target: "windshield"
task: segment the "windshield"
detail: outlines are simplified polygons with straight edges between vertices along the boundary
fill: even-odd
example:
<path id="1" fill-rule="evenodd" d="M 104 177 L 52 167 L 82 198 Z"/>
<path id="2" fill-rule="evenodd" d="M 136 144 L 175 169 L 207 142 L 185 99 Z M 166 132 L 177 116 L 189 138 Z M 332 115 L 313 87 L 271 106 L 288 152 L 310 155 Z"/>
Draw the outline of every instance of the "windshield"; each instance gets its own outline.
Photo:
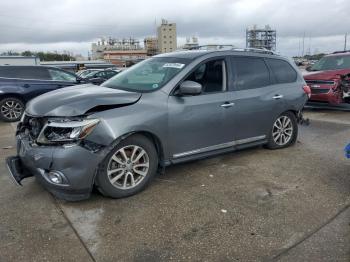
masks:
<path id="1" fill-rule="evenodd" d="M 190 60 L 186 59 L 174 58 L 151 58 L 141 62 L 122 72 L 105 82 L 102 86 L 130 91 L 137 91 L 142 92 L 152 91 L 161 88 L 177 74 L 187 65 Z"/>
<path id="2" fill-rule="evenodd" d="M 311 71 L 319 71 L 330 70 L 347 69 L 349 68 L 350 70 L 350 55 L 346 55 L 342 56 L 338 55 L 336 56 L 332 56 L 324 57 L 316 63 L 311 67 Z"/>

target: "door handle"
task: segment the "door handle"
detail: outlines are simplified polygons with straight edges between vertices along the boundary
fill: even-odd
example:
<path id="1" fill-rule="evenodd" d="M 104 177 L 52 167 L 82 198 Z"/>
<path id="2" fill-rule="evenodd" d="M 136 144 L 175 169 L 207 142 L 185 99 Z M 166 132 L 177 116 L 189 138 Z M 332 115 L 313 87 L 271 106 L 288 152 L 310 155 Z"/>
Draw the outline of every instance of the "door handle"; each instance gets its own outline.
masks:
<path id="1" fill-rule="evenodd" d="M 232 102 L 226 102 L 220 106 L 226 108 L 234 106 L 234 103 Z"/>
<path id="2" fill-rule="evenodd" d="M 24 84 L 23 87 L 25 88 L 29 88 L 31 86 L 28 84 Z"/>
<path id="3" fill-rule="evenodd" d="M 276 95 L 271 98 L 278 100 L 276 99 L 279 99 L 283 98 L 283 95 Z"/>

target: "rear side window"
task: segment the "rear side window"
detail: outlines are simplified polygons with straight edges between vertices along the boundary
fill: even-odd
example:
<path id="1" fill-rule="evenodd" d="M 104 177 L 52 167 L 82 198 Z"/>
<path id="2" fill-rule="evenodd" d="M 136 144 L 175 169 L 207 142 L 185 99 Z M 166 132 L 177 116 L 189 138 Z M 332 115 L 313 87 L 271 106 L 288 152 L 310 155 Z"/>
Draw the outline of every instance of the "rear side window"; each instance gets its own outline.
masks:
<path id="1" fill-rule="evenodd" d="M 73 75 L 69 73 L 58 70 L 52 69 L 48 69 L 51 79 L 55 81 L 61 81 L 76 82 L 76 76 Z"/>
<path id="2" fill-rule="evenodd" d="M 250 89 L 258 88 L 266 86 L 270 84 L 270 78 L 269 71 L 263 59 L 259 58 L 245 57 L 231 57 L 231 65 L 234 82 L 234 86 L 235 90 L 239 90 Z"/>
<path id="3" fill-rule="evenodd" d="M 296 81 L 297 75 L 296 71 L 293 68 L 288 62 L 282 60 L 276 59 L 266 59 L 266 60 L 268 64 L 271 69 L 277 83 L 291 83 Z"/>
<path id="4" fill-rule="evenodd" d="M 35 67 L 7 67 L 1 68 L 0 66 L 0 77 L 13 78 L 25 79 L 44 80 L 49 80 L 50 78 L 49 74 L 46 68 L 42 68 L 39 66 Z"/>

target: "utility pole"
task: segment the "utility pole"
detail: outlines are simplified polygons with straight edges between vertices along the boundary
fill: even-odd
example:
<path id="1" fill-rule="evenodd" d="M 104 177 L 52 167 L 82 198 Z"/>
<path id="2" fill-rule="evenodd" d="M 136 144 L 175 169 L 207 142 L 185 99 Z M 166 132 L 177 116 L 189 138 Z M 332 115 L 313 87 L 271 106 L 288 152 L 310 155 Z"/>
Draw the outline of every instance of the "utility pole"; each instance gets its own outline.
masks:
<path id="1" fill-rule="evenodd" d="M 305 30 L 303 34 L 302 47 L 302 57 L 304 57 L 304 48 L 305 44 L 304 46 L 305 42 Z"/>
<path id="2" fill-rule="evenodd" d="M 345 33 L 345 38 L 344 47 L 344 51 L 348 50 L 347 49 L 347 33 Z"/>

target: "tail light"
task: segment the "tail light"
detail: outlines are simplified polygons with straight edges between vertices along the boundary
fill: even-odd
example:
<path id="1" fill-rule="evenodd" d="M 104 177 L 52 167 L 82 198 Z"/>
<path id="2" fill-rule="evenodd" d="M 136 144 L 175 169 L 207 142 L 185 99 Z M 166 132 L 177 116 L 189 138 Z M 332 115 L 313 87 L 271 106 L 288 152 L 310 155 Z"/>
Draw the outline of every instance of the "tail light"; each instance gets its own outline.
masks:
<path id="1" fill-rule="evenodd" d="M 311 98 L 311 89 L 308 85 L 304 85 L 303 88 L 304 92 L 307 94 L 308 98 Z"/>

